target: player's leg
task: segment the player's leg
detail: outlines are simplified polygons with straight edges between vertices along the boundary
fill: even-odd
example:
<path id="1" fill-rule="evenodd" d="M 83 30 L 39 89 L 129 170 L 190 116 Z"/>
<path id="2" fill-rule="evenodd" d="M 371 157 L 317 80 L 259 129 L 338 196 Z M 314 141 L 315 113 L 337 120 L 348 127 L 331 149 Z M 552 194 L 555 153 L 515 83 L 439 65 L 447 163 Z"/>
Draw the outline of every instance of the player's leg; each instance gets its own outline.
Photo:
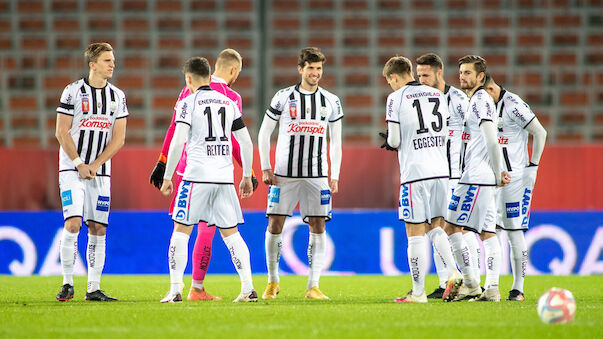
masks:
<path id="1" fill-rule="evenodd" d="M 263 299 L 274 299 L 280 290 L 279 281 L 279 262 L 282 250 L 282 232 L 287 215 L 291 216 L 292 211 L 299 200 L 299 180 L 283 178 L 279 178 L 279 186 L 271 185 L 268 193 L 266 214 L 268 218 L 268 225 L 265 234 L 265 245 L 266 261 L 268 272 L 268 284 L 262 296 Z"/>
<path id="2" fill-rule="evenodd" d="M 513 277 L 513 284 L 507 300 L 521 301 L 525 300 L 523 289 L 528 257 L 528 252 L 523 230 L 515 230 L 506 232 L 509 240 L 510 248 L 511 265 Z"/>
<path id="3" fill-rule="evenodd" d="M 308 277 L 307 289 L 305 297 L 309 299 L 322 300 L 327 300 L 330 298 L 321 292 L 319 288 L 319 280 L 324 266 L 326 255 L 326 245 L 327 239 L 325 222 L 331 219 L 331 192 L 326 178 L 316 178 L 312 179 L 304 179 L 299 181 L 299 193 L 300 197 L 299 201 L 300 211 L 303 220 L 309 224 L 309 238 L 307 251 L 309 272 Z"/>
<path id="4" fill-rule="evenodd" d="M 447 234 L 441 227 L 445 221 L 441 217 L 435 219 L 429 224 L 426 223 L 425 230 L 433 246 L 433 251 L 434 261 L 436 264 L 436 269 L 439 280 L 439 286 L 434 292 L 427 296 L 428 298 L 441 299 L 445 290 L 448 279 L 457 272 L 456 266 Z"/>
<path id="5" fill-rule="evenodd" d="M 330 299 L 319 290 L 319 282 L 322 270 L 323 269 L 326 255 L 326 242 L 325 217 L 308 217 L 309 229 L 309 241 L 307 251 L 309 272 L 308 270 L 308 279 L 307 290 L 305 298 L 323 300 Z"/>
<path id="6" fill-rule="evenodd" d="M 59 184 L 65 222 L 61 237 L 59 248 L 61 265 L 63 276 L 63 283 L 60 291 L 56 297 L 56 301 L 68 301 L 74 297 L 74 291 L 73 274 L 78 251 L 78 245 L 77 241 L 82 222 L 84 201 L 84 186 L 82 182 L 79 178 L 77 172 L 68 171 L 59 173 Z"/>
<path id="7" fill-rule="evenodd" d="M 265 243 L 266 261 L 268 272 L 268 284 L 262 296 L 263 299 L 274 299 L 280 290 L 279 263 L 282 250 L 282 232 L 286 216 L 278 215 L 268 215 L 269 220 L 267 229 L 265 235 Z"/>
<path id="8" fill-rule="evenodd" d="M 174 221 L 174 229 L 170 241 L 168 252 L 168 258 L 170 278 L 170 290 L 160 302 L 164 303 L 182 302 L 182 290 L 184 286 L 183 279 L 184 271 L 187 265 L 188 253 L 188 243 L 192 229 L 192 225 L 186 225 Z"/>
<path id="9" fill-rule="evenodd" d="M 241 291 L 238 297 L 232 302 L 257 302 L 258 298 L 257 294 L 253 286 L 250 262 L 250 256 L 248 247 L 238 231 L 238 227 L 229 228 L 220 228 L 220 232 L 224 242 L 227 247 L 236 270 L 239 275 L 241 283 Z"/>
<path id="10" fill-rule="evenodd" d="M 101 275 L 104 268 L 106 253 L 106 231 L 107 225 L 100 222 L 98 222 L 87 220 L 88 232 L 88 241 L 86 254 L 88 269 L 88 283 L 85 301 L 101 301 L 105 302 L 110 301 L 116 301 L 118 299 L 107 295 L 100 288 Z"/>
<path id="11" fill-rule="evenodd" d="M 406 232 L 408 241 L 407 254 L 408 261 L 412 282 L 412 289 L 406 296 L 395 299 L 395 302 L 399 302 L 404 303 L 408 302 L 413 303 L 418 302 L 423 303 L 427 302 L 424 286 L 425 277 L 426 259 L 425 229 L 427 223 L 414 223 L 407 221 L 405 221 Z"/>
<path id="12" fill-rule="evenodd" d="M 481 285 L 481 274 L 480 270 L 481 266 L 481 250 L 478 242 L 476 233 L 472 231 L 463 230 L 462 233 L 465 241 L 469 250 L 469 255 L 471 259 L 471 263 L 473 272 L 474 272 L 474 276 L 478 284 Z"/>
<path id="13" fill-rule="evenodd" d="M 203 284 L 205 276 L 207 272 L 211 257 L 213 239 L 215 232 L 215 227 L 208 227 L 207 222 L 200 222 L 197 227 L 197 235 L 192 254 L 192 284 L 188 295 L 186 299 L 190 301 L 197 300 L 221 300 L 220 297 L 213 296 L 206 292 Z"/>

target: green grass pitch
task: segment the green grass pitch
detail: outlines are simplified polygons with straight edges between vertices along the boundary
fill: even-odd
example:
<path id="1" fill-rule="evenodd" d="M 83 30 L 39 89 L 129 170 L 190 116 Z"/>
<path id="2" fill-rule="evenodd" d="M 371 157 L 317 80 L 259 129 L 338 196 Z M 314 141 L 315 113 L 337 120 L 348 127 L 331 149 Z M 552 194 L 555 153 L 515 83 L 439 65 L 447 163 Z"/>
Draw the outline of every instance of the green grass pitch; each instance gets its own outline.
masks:
<path id="1" fill-rule="evenodd" d="M 312 337 L 335 338 L 525 338 L 603 338 L 603 276 L 531 276 L 526 279 L 526 302 L 479 303 L 431 301 L 427 304 L 396 304 L 391 301 L 410 290 L 411 282 L 408 276 L 389 277 L 379 276 L 326 276 L 321 279 L 321 290 L 330 297 L 330 301 L 304 300 L 306 276 L 282 276 L 281 281 L 281 292 L 276 300 L 236 305 L 231 302 L 239 292 L 240 284 L 237 275 L 207 275 L 205 286 L 210 293 L 224 297 L 223 301 L 199 302 L 184 302 L 177 304 L 159 304 L 169 286 L 169 276 L 118 276 L 103 275 L 102 289 L 121 300 L 115 303 L 98 303 L 84 302 L 86 277 L 77 277 L 75 281 L 75 298 L 66 304 L 54 301 L 61 284 L 61 277 L 24 277 L 0 276 L 0 338 L 40 338 L 53 337 L 76 338 L 231 338 L 305 338 Z M 577 312 L 573 323 L 565 325 L 546 325 L 541 323 L 536 312 L 537 299 L 544 291 L 554 286 L 570 289 L 577 300 Z M 259 295 L 263 292 L 267 279 L 265 275 L 255 275 L 253 281 Z M 505 298 L 512 281 L 510 276 L 502 276 L 501 281 L 501 295 Z M 436 276 L 427 276 L 426 286 L 429 291 L 436 287 Z M 185 280 L 187 293 L 190 282 L 189 275 Z"/>

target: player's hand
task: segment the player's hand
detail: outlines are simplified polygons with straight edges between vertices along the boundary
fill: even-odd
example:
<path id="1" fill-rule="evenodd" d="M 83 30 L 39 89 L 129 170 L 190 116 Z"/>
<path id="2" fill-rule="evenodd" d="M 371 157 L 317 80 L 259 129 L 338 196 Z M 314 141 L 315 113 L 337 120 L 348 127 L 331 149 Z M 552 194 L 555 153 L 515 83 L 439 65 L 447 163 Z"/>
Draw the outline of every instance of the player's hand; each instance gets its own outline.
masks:
<path id="1" fill-rule="evenodd" d="M 168 196 L 172 194 L 173 190 L 173 185 L 171 180 L 167 179 L 163 179 L 162 185 L 160 189 L 162 194 L 165 196 Z"/>
<path id="2" fill-rule="evenodd" d="M 85 164 L 80 164 L 77 168 L 79 174 L 82 179 L 88 179 L 86 180 L 92 179 L 95 175 L 95 173 L 93 173 L 89 165 Z"/>
<path id="3" fill-rule="evenodd" d="M 500 177 L 501 179 L 497 186 L 502 187 L 506 186 L 511 180 L 511 177 L 508 172 L 504 171 L 502 171 L 500 175 L 502 177 Z"/>
<path id="4" fill-rule="evenodd" d="M 251 183 L 252 181 L 253 191 L 255 192 L 259 185 L 259 181 L 258 181 L 256 176 L 255 175 L 255 174 L 252 169 Z"/>
<path id="5" fill-rule="evenodd" d="M 332 179 L 330 183 L 330 187 L 331 193 L 337 193 L 338 191 L 338 181 L 340 180 Z"/>
<path id="6" fill-rule="evenodd" d="M 161 187 L 163 183 L 163 177 L 165 173 L 165 162 L 159 161 L 158 161 L 153 170 L 150 177 L 149 182 L 158 189 L 161 189 Z"/>
<path id="7" fill-rule="evenodd" d="M 384 139 L 384 143 L 380 146 L 380 148 L 384 148 L 389 151 L 397 151 L 397 148 L 395 148 L 391 146 L 387 143 L 387 139 L 388 135 L 387 133 L 379 132 L 379 136 L 383 138 Z"/>
<path id="8" fill-rule="evenodd" d="M 263 182 L 267 185 L 278 185 L 276 177 L 272 171 L 270 170 L 262 170 L 263 178 Z"/>
<path id="9" fill-rule="evenodd" d="M 530 163 L 524 170 L 523 177 L 524 185 L 527 187 L 533 188 L 535 184 L 536 178 L 537 177 L 538 165 Z"/>
<path id="10" fill-rule="evenodd" d="M 253 187 L 251 177 L 243 177 L 240 183 L 239 188 L 239 194 L 242 198 L 246 198 L 250 197 L 253 193 Z"/>

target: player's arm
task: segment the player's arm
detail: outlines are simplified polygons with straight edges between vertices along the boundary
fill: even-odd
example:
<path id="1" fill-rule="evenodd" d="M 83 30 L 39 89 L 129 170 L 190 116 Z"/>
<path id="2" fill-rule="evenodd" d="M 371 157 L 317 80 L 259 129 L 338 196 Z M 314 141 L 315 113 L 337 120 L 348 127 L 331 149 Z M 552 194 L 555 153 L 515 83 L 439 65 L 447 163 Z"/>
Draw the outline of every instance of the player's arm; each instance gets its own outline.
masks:
<path id="1" fill-rule="evenodd" d="M 270 160 L 270 137 L 275 128 L 277 124 L 277 121 L 267 115 L 265 115 L 261 126 L 259 131 L 258 138 L 258 144 L 261 166 L 263 177 L 263 182 L 268 185 L 276 185 L 276 179 L 272 171 Z"/>
<path id="2" fill-rule="evenodd" d="M 329 122 L 330 141 L 330 145 L 331 175 L 330 188 L 332 193 L 337 193 L 342 157 L 342 124 L 341 119 L 333 122 Z"/>
<path id="3" fill-rule="evenodd" d="M 387 99 L 386 106 L 386 121 L 388 126 L 386 133 L 379 133 L 380 136 L 384 138 L 384 142 L 381 146 L 381 148 L 384 148 L 389 151 L 396 151 L 400 144 L 400 130 L 398 113 L 395 108 L 399 108 L 401 104 L 399 98 L 394 92 L 389 95 Z"/>
<path id="4" fill-rule="evenodd" d="M 250 197 L 253 193 L 253 187 L 251 179 L 252 174 L 253 152 L 253 144 L 247 128 L 245 126 L 242 118 L 237 118 L 233 123 L 233 134 L 238 140 L 241 152 L 241 159 L 243 170 L 243 177 L 239 186 L 239 192 L 242 198 Z"/>
<path id="5" fill-rule="evenodd" d="M 388 123 L 387 139 L 386 140 L 388 145 L 395 150 L 400 146 L 400 127 L 399 123 L 390 121 Z"/>
<path id="6" fill-rule="evenodd" d="M 540 160 L 541 156 L 543 152 L 546 141 L 547 132 L 536 117 L 529 123 L 525 128 L 527 132 L 533 135 L 533 144 L 531 158 L 530 163 L 524 171 L 524 178 L 528 187 L 534 187 L 535 182 L 537 174 L 538 167 Z"/>
<path id="7" fill-rule="evenodd" d="M 73 120 L 73 116 L 65 114 L 57 113 L 56 128 L 55 135 L 59 143 L 68 156 L 73 162 L 81 178 L 86 179 L 90 179 L 94 177 L 94 172 L 92 172 L 90 166 L 84 163 L 77 152 L 75 144 L 69 132 L 71 128 Z"/>
<path id="8" fill-rule="evenodd" d="M 116 118 L 113 128 L 111 141 L 107 145 L 103 151 L 90 165 L 94 175 L 100 166 L 113 157 L 124 144 L 125 142 L 125 138 L 127 119 L 126 117 Z"/>
<path id="9" fill-rule="evenodd" d="M 502 170 L 502 157 L 500 149 L 498 145 L 497 132 L 494 123 L 490 120 L 481 120 L 480 125 L 480 130 L 483 135 L 486 142 L 487 151 L 489 156 L 491 160 L 491 164 L 493 172 L 495 176 L 497 186 L 505 186 L 509 181 L 510 176 L 507 172 Z"/>
<path id="10" fill-rule="evenodd" d="M 151 174 L 149 181 L 151 184 L 160 189 L 163 182 L 163 176 L 165 172 L 165 166 L 169 149 L 175 130 L 175 120 L 177 111 L 175 106 L 174 109 L 171 121 L 165 136 L 161 152 L 156 164 Z M 188 94 L 186 86 L 181 92 L 177 101 L 176 105 Z"/>
<path id="11" fill-rule="evenodd" d="M 175 130 L 170 144 L 166 161 L 166 166 L 162 185 L 160 189 L 162 193 L 166 196 L 170 195 L 173 190 L 171 179 L 180 159 L 191 126 L 186 123 L 176 123 Z"/>

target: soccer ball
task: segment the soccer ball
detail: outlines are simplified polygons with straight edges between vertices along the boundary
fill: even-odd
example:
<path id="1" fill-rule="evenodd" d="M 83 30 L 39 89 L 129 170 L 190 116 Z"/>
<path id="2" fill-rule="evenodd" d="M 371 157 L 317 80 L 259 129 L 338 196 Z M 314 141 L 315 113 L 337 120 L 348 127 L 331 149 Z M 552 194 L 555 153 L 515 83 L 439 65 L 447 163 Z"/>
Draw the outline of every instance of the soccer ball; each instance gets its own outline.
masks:
<path id="1" fill-rule="evenodd" d="M 545 324 L 558 323 L 570 323 L 574 317 L 576 309 L 576 302 L 571 292 L 564 289 L 553 287 L 546 292 L 539 298 L 537 310 L 540 318 Z"/>

